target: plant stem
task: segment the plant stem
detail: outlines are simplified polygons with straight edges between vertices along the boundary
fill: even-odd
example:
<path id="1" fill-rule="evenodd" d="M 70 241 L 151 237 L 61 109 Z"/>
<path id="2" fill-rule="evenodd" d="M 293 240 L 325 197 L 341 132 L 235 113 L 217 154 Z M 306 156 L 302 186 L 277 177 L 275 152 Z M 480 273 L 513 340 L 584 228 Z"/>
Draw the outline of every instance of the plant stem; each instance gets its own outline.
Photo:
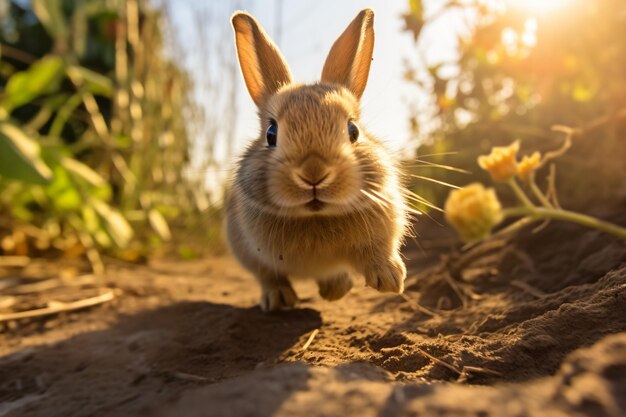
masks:
<path id="1" fill-rule="evenodd" d="M 553 206 L 545 195 L 538 186 L 535 180 L 535 174 L 536 173 L 532 172 L 529 177 L 528 183 L 531 190 L 536 197 L 544 207 L 549 208 L 553 208 Z"/>
<path id="2" fill-rule="evenodd" d="M 520 201 L 527 209 L 532 210 L 535 206 L 521 188 L 515 179 L 516 178 L 510 178 L 512 179 L 508 181 L 508 183 L 513 190 L 516 196 Z"/>
<path id="3" fill-rule="evenodd" d="M 552 208 L 536 207 L 532 208 L 522 207 L 515 207 L 503 210 L 504 217 L 517 216 L 527 216 L 534 219 L 551 219 L 567 221 L 605 232 L 616 236 L 626 241 L 626 228 L 621 227 L 611 223 L 600 220 L 594 217 L 574 212 Z"/>

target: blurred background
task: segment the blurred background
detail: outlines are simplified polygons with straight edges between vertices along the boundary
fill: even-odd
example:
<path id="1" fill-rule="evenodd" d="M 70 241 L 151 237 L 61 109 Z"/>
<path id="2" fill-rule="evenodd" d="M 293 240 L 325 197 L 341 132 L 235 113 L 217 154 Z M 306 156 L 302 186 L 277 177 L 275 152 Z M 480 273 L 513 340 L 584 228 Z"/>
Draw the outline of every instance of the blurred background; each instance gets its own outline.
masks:
<path id="1" fill-rule="evenodd" d="M 245 9 L 254 14 L 279 46 L 298 81 L 315 82 L 331 44 L 362 7 L 375 8 L 376 47 L 368 87 L 363 98 L 363 123 L 393 149 L 411 174 L 410 188 L 439 208 L 450 189 L 427 179 L 462 185 L 484 178 L 476 167 L 476 156 L 520 138 L 523 152 L 557 148 L 562 138 L 550 128 L 559 124 L 581 129 L 568 156 L 560 161 L 558 179 L 562 202 L 575 209 L 622 205 L 626 199 L 626 2 L 620 0 L 435 0 L 358 1 L 212 0 L 0 0 L 0 254 L 15 260 L 41 256 L 85 260 L 95 272 L 103 271 L 103 256 L 135 261 L 166 254 L 188 259 L 223 250 L 220 233 L 222 198 L 236 156 L 257 133 L 256 111 L 244 87 L 237 62 L 229 19 L 234 10 Z M 471 175 L 445 168 L 461 168 Z"/>

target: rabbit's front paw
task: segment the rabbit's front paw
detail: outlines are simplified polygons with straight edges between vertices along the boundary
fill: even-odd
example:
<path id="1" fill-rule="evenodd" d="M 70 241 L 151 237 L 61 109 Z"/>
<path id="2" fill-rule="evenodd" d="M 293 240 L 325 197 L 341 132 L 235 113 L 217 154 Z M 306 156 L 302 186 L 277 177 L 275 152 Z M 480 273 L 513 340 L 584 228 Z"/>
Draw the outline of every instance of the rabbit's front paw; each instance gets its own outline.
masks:
<path id="1" fill-rule="evenodd" d="M 329 301 L 333 301 L 338 300 L 345 296 L 349 292 L 353 285 L 353 280 L 347 273 L 343 273 L 330 277 L 317 280 L 319 289 L 319 293 L 321 297 Z"/>
<path id="2" fill-rule="evenodd" d="M 262 311 L 267 312 L 288 309 L 293 308 L 299 300 L 291 285 L 287 284 L 288 285 L 280 285 L 268 287 L 264 287 L 262 290 L 260 305 Z"/>
<path id="3" fill-rule="evenodd" d="M 400 256 L 397 255 L 392 257 L 387 261 L 379 265 L 373 265 L 365 272 L 366 285 L 367 285 L 381 292 L 387 292 L 402 293 L 404 289 L 404 281 L 406 277 L 406 268 Z"/>

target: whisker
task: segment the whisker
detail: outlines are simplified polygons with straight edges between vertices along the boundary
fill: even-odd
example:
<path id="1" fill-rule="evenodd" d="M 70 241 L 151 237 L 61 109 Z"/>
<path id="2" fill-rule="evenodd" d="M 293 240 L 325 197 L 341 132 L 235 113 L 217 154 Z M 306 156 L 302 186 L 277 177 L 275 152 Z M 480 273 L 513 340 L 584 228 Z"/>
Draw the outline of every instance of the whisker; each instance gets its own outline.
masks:
<path id="1" fill-rule="evenodd" d="M 439 153 L 433 153 L 429 154 L 419 155 L 419 158 L 428 157 L 440 156 L 455 155 L 459 153 L 457 152 L 443 152 Z"/>
<path id="2" fill-rule="evenodd" d="M 409 195 L 405 194 L 405 197 L 417 203 L 422 204 L 435 210 L 441 212 L 445 212 L 444 210 L 438 207 L 429 201 L 425 199 L 414 194 L 413 195 Z"/>
<path id="3" fill-rule="evenodd" d="M 416 160 L 420 163 L 418 164 L 407 165 L 405 166 L 413 168 L 422 167 L 428 167 L 439 168 L 451 171 L 458 172 L 465 174 L 471 174 L 471 172 L 466 170 L 447 165 L 439 164 L 427 161 L 420 160 Z"/>
<path id="4" fill-rule="evenodd" d="M 388 208 L 388 205 L 384 202 L 368 192 L 366 190 L 360 189 L 361 192 L 368 197 L 373 201 L 384 207 Z"/>
<path id="5" fill-rule="evenodd" d="M 370 192 L 377 196 L 379 198 L 383 201 L 393 206 L 396 204 L 386 196 L 383 194 L 375 190 L 370 190 Z"/>
<path id="6" fill-rule="evenodd" d="M 409 176 L 416 178 L 435 183 L 446 186 L 450 188 L 456 189 L 460 189 L 461 187 L 438 180 L 428 177 L 412 174 Z"/>
<path id="7" fill-rule="evenodd" d="M 443 213 L 445 213 L 446 212 L 442 209 L 432 204 L 424 202 L 425 201 L 419 201 L 419 205 L 420 204 L 424 205 L 436 211 Z M 419 212 L 425 214 L 427 214 L 424 212 Z"/>
<path id="8" fill-rule="evenodd" d="M 409 205 L 407 205 L 405 209 L 407 212 L 420 216 L 421 216 L 427 213 L 425 213 L 417 209 L 412 207 Z"/>

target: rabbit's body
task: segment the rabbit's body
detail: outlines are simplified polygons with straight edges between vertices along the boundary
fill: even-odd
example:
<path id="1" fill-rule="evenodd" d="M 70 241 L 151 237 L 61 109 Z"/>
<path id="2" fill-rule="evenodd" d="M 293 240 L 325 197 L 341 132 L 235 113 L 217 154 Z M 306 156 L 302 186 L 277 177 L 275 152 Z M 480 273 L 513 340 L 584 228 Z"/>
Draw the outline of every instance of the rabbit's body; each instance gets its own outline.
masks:
<path id="1" fill-rule="evenodd" d="M 373 46 L 372 11 L 366 10 L 357 17 L 335 44 L 325 66 L 321 84 L 293 85 L 287 67 L 278 51 L 250 15 L 238 13 L 233 18 L 240 61 L 248 89 L 258 106 L 263 134 L 249 146 L 239 162 L 227 207 L 226 230 L 231 249 L 239 261 L 256 276 L 262 287 L 262 309 L 271 310 L 293 306 L 298 299 L 290 284 L 289 278 L 313 278 L 318 281 L 321 296 L 331 300 L 340 298 L 350 290 L 354 275 L 364 275 L 367 284 L 381 291 L 401 292 L 406 271 L 398 252 L 407 228 L 407 209 L 395 164 L 384 144 L 357 127 L 360 112 L 358 100 L 364 89 Z"/>
<path id="2" fill-rule="evenodd" d="M 233 252 L 241 263 L 253 272 L 259 268 L 270 269 L 278 273 L 296 278 L 312 277 L 321 279 L 340 272 L 357 272 L 364 275 L 367 260 L 376 260 L 376 252 L 399 240 L 404 233 L 405 227 L 404 213 L 394 208 L 375 206 L 370 207 L 366 210 L 343 215 L 300 217 L 287 217 L 261 211 L 253 212 L 246 208 L 248 202 L 236 185 L 228 205 L 227 226 L 228 239 Z M 396 247 L 387 249 L 391 252 Z"/>

